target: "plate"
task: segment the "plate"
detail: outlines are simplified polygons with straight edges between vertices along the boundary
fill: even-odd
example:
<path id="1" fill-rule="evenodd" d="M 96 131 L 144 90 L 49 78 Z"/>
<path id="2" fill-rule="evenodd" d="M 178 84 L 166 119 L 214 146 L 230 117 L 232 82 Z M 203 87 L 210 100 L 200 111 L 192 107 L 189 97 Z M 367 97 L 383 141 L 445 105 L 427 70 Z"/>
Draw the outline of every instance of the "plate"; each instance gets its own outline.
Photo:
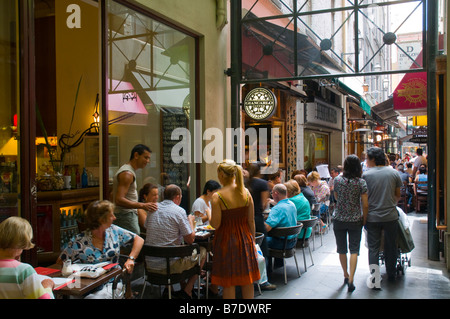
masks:
<path id="1" fill-rule="evenodd" d="M 198 231 L 199 230 L 206 231 L 214 231 L 215 229 L 208 225 L 200 225 L 202 226 L 197 226 Z"/>

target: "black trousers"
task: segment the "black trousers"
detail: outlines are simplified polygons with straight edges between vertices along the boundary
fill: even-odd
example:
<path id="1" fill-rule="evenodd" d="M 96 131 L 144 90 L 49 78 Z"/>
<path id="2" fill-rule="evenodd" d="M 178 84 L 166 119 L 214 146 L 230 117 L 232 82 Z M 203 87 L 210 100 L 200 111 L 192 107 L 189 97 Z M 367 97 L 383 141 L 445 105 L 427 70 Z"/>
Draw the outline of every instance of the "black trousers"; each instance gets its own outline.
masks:
<path id="1" fill-rule="evenodd" d="M 381 250 L 384 251 L 386 271 L 389 277 L 392 277 L 396 275 L 396 266 L 398 255 L 397 237 L 398 229 L 398 220 L 385 222 L 367 222 L 367 228 L 369 256 L 369 265 L 379 265 L 379 254 Z"/>

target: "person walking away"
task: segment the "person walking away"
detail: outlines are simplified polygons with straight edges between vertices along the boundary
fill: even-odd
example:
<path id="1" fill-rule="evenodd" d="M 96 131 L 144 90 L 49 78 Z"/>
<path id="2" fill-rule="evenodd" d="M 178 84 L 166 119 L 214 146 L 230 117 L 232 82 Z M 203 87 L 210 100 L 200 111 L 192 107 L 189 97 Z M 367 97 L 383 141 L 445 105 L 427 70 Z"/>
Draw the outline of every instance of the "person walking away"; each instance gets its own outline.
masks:
<path id="1" fill-rule="evenodd" d="M 354 280 L 360 248 L 362 229 L 367 219 L 368 211 L 368 203 L 367 184 L 365 180 L 361 178 L 362 174 L 362 168 L 358 156 L 354 155 L 350 155 L 344 160 L 343 174 L 335 177 L 333 186 L 336 202 L 335 213 L 333 222 L 334 226 L 333 228 L 336 240 L 337 250 L 339 257 L 340 263 L 344 273 L 344 284 L 348 284 L 348 291 L 352 293 L 355 289 Z M 350 251 L 350 266 L 348 269 L 348 259 L 347 254 L 349 249 Z"/>
<path id="2" fill-rule="evenodd" d="M 211 284 L 223 286 L 223 299 L 236 299 L 235 287 L 240 285 L 242 292 L 242 298 L 251 300 L 254 296 L 253 283 L 260 279 L 260 274 L 258 266 L 256 249 L 254 240 L 255 236 L 254 203 L 249 191 L 244 186 L 242 167 L 231 160 L 224 160 L 217 168 L 218 179 L 223 188 L 212 196 L 212 211 L 210 225 L 216 229 L 213 241 L 213 262 L 211 274 Z"/>
<path id="3" fill-rule="evenodd" d="M 369 170 L 363 173 L 363 179 L 367 182 L 369 208 L 366 226 L 368 236 L 369 260 L 370 267 L 375 270 L 376 276 L 375 281 L 379 283 L 379 257 L 382 233 L 384 230 L 384 250 L 386 270 L 389 281 L 395 281 L 396 269 L 396 263 L 398 255 L 397 242 L 398 217 L 397 204 L 401 196 L 401 191 L 402 181 L 398 171 L 386 165 L 386 158 L 382 149 L 377 147 L 370 147 L 367 152 Z"/>
<path id="4" fill-rule="evenodd" d="M 115 212 L 116 219 L 113 223 L 136 234 L 140 233 L 137 209 L 143 209 L 147 211 L 155 211 L 157 208 L 157 204 L 151 202 L 147 203 L 139 202 L 136 179 L 136 170 L 145 168 L 150 161 L 151 151 L 146 145 L 138 144 L 132 149 L 129 162 L 120 167 L 114 177 L 113 184 L 113 202 L 115 205 Z"/>

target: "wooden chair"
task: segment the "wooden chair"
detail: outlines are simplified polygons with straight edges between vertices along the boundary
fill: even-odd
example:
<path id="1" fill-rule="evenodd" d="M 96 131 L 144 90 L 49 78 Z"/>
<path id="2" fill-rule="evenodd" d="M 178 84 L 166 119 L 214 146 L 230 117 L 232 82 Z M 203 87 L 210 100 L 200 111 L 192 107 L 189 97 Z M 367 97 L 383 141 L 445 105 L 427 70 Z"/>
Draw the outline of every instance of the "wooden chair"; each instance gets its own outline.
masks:
<path id="1" fill-rule="evenodd" d="M 287 284 L 287 280 L 286 263 L 284 259 L 294 257 L 297 269 L 298 276 L 300 277 L 301 275 L 299 270 L 297 261 L 295 253 L 296 251 L 296 243 L 293 245 L 293 248 L 287 248 L 288 237 L 295 236 L 295 243 L 297 240 L 298 236 L 303 226 L 301 223 L 296 226 L 288 227 L 281 227 L 273 228 L 268 234 L 268 236 L 278 238 L 283 240 L 284 244 L 283 249 L 274 249 L 269 247 L 269 257 L 279 258 L 283 259 L 283 264 L 285 280 L 285 284 Z"/>
<path id="2" fill-rule="evenodd" d="M 200 296 L 200 274 L 201 270 L 200 263 L 200 246 L 195 243 L 190 245 L 168 246 L 156 246 L 144 245 L 141 251 L 142 257 L 156 257 L 165 259 L 166 269 L 165 273 L 157 272 L 145 267 L 146 268 L 144 276 L 145 281 L 160 286 L 164 285 L 169 287 L 168 291 L 169 295 L 169 299 L 171 299 L 171 286 L 190 278 L 195 275 L 199 275 L 198 292 L 197 296 Z M 195 266 L 180 273 L 171 273 L 171 259 L 176 258 L 192 257 L 194 252 L 196 249 L 198 262 Z M 144 294 L 145 286 L 145 282 L 142 294 Z"/>
<path id="3" fill-rule="evenodd" d="M 415 201 L 415 206 L 416 212 L 420 212 L 420 208 L 424 205 L 426 208 L 427 204 L 427 200 L 428 192 L 427 186 L 428 188 L 428 182 L 426 181 L 415 181 L 414 185 Z"/>

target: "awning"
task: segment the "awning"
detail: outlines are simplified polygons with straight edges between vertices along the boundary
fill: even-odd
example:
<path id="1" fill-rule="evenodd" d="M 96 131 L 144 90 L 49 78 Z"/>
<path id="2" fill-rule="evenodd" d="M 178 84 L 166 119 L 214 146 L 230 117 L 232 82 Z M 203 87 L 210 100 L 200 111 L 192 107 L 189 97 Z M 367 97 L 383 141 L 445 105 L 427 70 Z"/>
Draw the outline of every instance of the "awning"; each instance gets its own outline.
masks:
<path id="1" fill-rule="evenodd" d="M 371 107 L 369 103 L 363 98 L 363 83 L 358 80 L 359 79 L 348 77 L 350 78 L 334 79 L 333 81 L 338 84 L 339 88 L 351 95 L 355 96 L 359 101 L 360 102 L 359 106 L 368 114 L 371 115 L 372 113 Z"/>
<path id="2" fill-rule="evenodd" d="M 410 73 L 405 75 L 397 87 L 393 95 L 394 110 L 404 116 L 412 116 L 427 115 L 427 72 L 420 72 L 418 73 Z"/>
<path id="3" fill-rule="evenodd" d="M 394 109 L 394 102 L 393 98 L 391 98 L 387 100 L 376 105 L 372 107 L 372 111 L 385 122 L 385 123 L 395 127 L 400 127 L 399 123 L 398 122 L 398 114 Z"/>

